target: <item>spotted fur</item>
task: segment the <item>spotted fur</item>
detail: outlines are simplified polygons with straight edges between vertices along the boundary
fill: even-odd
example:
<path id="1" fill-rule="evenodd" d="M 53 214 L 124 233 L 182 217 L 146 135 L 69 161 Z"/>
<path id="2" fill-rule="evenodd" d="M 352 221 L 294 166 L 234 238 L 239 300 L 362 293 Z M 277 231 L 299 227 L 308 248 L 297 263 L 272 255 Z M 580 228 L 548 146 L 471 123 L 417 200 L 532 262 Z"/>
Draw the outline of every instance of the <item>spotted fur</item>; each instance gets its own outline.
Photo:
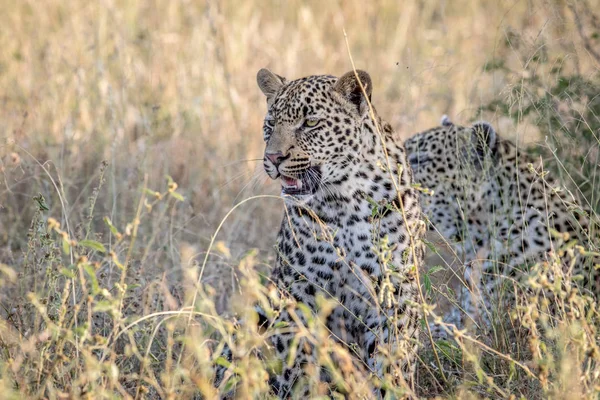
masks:
<path id="1" fill-rule="evenodd" d="M 558 186 L 543 170 L 543 164 L 522 152 L 512 143 L 499 137 L 490 124 L 482 122 L 466 127 L 455 125 L 446 116 L 440 126 L 415 135 L 405 142 L 409 161 L 413 169 L 416 182 L 434 191 L 433 196 L 422 196 L 422 206 L 434 229 L 447 239 L 464 258 L 466 263 L 465 278 L 473 288 L 463 290 L 461 307 L 471 315 L 481 314 L 472 298 L 472 292 L 484 299 L 485 309 L 490 310 L 489 302 L 498 291 L 502 276 L 520 279 L 525 266 L 548 260 L 552 250 L 556 253 L 561 249 L 562 241 L 552 234 L 552 230 L 568 234 L 571 239 L 578 238 L 583 246 L 591 246 L 589 219 L 577 202 L 565 192 L 560 193 L 555 190 Z M 582 289 L 594 293 L 600 293 L 600 281 L 593 267 L 594 259 L 578 257 L 573 273 L 583 275 Z M 449 322 L 458 323 L 460 313 L 454 312 Z M 474 270 L 475 265 L 480 265 L 482 270 Z"/>
<path id="2" fill-rule="evenodd" d="M 332 76 L 310 76 L 289 82 L 267 70 L 260 70 L 257 78 L 259 86 L 267 98 L 267 112 L 263 129 L 265 144 L 264 169 L 270 177 L 282 182 L 282 195 L 286 201 L 286 210 L 277 239 L 278 261 L 271 278 L 283 293 L 313 311 L 318 310 L 317 297 L 332 299 L 338 304 L 327 318 L 326 324 L 333 338 L 347 345 L 362 367 L 381 376 L 384 368 L 377 355 L 381 346 L 406 349 L 404 358 L 397 360 L 396 370 L 404 371 L 398 379 L 410 381 L 414 372 L 414 357 L 418 335 L 418 291 L 415 272 L 422 260 L 421 236 L 425 226 L 420 220 L 418 193 L 412 186 L 412 173 L 405 159 L 405 151 L 401 143 L 394 138 L 392 128 L 377 115 L 374 109 L 375 123 L 371 117 L 368 101 L 373 87 L 369 75 L 363 71 L 351 72 L 338 79 Z M 285 397 L 301 379 L 304 365 L 315 362 L 314 349 L 302 340 L 298 345 L 299 350 L 291 368 L 286 368 L 274 379 L 273 386 L 280 397 Z M 295 333 L 281 332 L 272 338 L 278 359 L 287 360 Z M 274 323 L 296 326 L 287 310 L 283 310 Z M 392 261 L 384 264 L 378 250 L 387 246 L 392 252 Z M 386 167 L 386 152 L 391 168 Z M 299 312 L 302 322 L 308 317 Z"/>

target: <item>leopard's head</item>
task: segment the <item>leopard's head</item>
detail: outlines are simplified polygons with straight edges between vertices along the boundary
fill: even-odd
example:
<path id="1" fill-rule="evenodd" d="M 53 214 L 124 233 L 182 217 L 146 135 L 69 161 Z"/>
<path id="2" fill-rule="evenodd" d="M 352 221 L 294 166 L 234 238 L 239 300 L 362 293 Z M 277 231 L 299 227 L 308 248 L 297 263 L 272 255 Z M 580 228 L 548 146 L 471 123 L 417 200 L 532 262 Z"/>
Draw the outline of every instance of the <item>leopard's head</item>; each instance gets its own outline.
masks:
<path id="1" fill-rule="evenodd" d="M 485 183 L 489 181 L 491 172 L 497 163 L 499 140 L 493 127 L 485 122 L 479 122 L 467 127 L 456 125 L 444 118 L 440 126 L 417 134 L 406 140 L 405 145 L 409 162 L 412 168 L 415 182 L 433 191 L 433 196 L 421 196 L 423 210 L 435 227 L 445 237 L 452 238 L 463 235 L 465 224 L 468 220 L 470 206 L 481 201 L 481 189 Z"/>
<path id="2" fill-rule="evenodd" d="M 271 178 L 280 180 L 284 197 L 295 201 L 299 200 L 305 202 L 317 195 L 324 193 L 347 178 L 360 153 L 360 137 L 363 120 L 368 114 L 368 105 L 366 98 L 370 99 L 372 86 L 370 76 L 365 71 L 352 71 L 339 78 L 324 75 L 307 77 L 291 81 L 262 68 L 257 75 L 258 85 L 267 98 L 267 112 L 263 127 L 263 134 L 266 144 L 264 156 L 264 169 Z"/>

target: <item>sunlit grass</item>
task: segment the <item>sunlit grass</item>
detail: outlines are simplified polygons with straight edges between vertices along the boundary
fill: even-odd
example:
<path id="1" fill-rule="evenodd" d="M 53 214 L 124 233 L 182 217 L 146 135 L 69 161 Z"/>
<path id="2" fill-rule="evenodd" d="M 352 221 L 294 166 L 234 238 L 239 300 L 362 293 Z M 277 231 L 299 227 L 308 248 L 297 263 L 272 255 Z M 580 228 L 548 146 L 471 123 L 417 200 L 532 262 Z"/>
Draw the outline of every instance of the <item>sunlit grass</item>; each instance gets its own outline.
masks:
<path id="1" fill-rule="evenodd" d="M 264 396 L 268 391 L 266 376 L 272 366 L 254 356 L 270 335 L 248 322 L 255 318 L 250 305 L 280 301 L 264 284 L 275 257 L 273 246 L 283 210 L 275 188 L 262 171 L 264 99 L 255 84 L 255 74 L 263 66 L 289 78 L 325 73 L 340 75 L 351 69 L 343 34 L 346 30 L 355 64 L 372 75 L 376 110 L 404 137 L 437 124 L 444 113 L 461 123 L 478 117 L 492 121 L 501 133 L 520 142 L 532 142 L 547 134 L 533 118 L 519 113 L 533 96 L 550 92 L 556 81 L 550 70 L 560 64 L 562 75 L 579 74 L 595 79 L 598 65 L 588 43 L 597 44 L 590 12 L 578 8 L 583 37 L 571 9 L 560 2 L 380 1 L 197 2 L 183 1 L 132 2 L 17 2 L 0 0 L 0 242 L 0 397 L 13 398 L 166 398 L 217 397 L 235 383 L 240 398 Z M 600 390 L 597 308 L 588 298 L 557 292 L 570 300 L 557 319 L 543 319 L 543 304 L 525 301 L 513 314 L 515 325 L 526 327 L 515 340 L 488 341 L 467 335 L 453 342 L 437 343 L 445 369 L 443 375 L 431 354 L 430 343 L 423 341 L 416 387 L 418 395 L 554 398 L 596 398 Z M 232 380 L 215 390 L 212 385 L 214 362 L 226 342 L 238 358 Z M 595 169 L 579 170 L 576 163 L 556 171 L 567 185 L 580 184 L 582 197 L 598 188 Z M 329 338 L 316 319 L 305 333 L 343 360 L 349 353 Z M 371 395 L 369 378 L 349 367 L 343 371 L 347 391 Z M 596 127 L 584 100 L 560 103 Z M 436 271 L 432 291 L 455 283 Z M 458 262 L 442 250 L 445 273 Z M 533 72 L 539 77 L 534 90 L 523 83 Z M 591 143 L 585 163 L 599 155 Z M 498 100 L 510 109 L 483 107 Z M 587 199 L 597 207 L 598 196 Z M 315 384 L 315 394 L 326 391 Z M 590 0 L 591 11 L 600 5 Z"/>

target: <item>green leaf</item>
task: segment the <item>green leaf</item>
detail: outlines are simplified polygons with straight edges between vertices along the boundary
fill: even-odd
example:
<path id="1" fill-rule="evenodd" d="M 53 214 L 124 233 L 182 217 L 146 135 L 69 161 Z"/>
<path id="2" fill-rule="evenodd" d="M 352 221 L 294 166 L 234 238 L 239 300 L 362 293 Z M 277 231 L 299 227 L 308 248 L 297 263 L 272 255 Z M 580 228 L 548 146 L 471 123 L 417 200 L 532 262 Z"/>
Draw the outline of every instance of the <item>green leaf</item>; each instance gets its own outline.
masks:
<path id="1" fill-rule="evenodd" d="M 213 362 L 217 365 L 229 368 L 231 364 L 225 357 L 221 356 L 220 356 Z"/>
<path id="2" fill-rule="evenodd" d="M 68 278 L 75 278 L 75 275 L 73 271 L 67 268 L 62 268 L 60 271 L 60 273 Z"/>
<path id="3" fill-rule="evenodd" d="M 422 241 L 426 246 L 429 250 L 437 254 L 438 252 L 434 244 L 431 242 L 424 239 L 422 239 Z"/>
<path id="4" fill-rule="evenodd" d="M 110 301 L 106 300 L 101 300 L 96 302 L 93 306 L 93 311 L 96 312 L 108 312 L 114 310 L 115 308 L 114 304 Z"/>
<path id="5" fill-rule="evenodd" d="M 98 293 L 99 291 L 99 286 L 95 271 L 92 265 L 88 263 L 87 263 L 83 265 L 83 268 L 89 277 L 91 282 L 92 290 L 92 294 L 94 295 Z"/>
<path id="6" fill-rule="evenodd" d="M 228 393 L 233 390 L 234 390 L 235 387 L 240 380 L 241 379 L 237 376 L 232 376 L 227 382 L 224 387 L 223 392 L 224 393 Z"/>
<path id="7" fill-rule="evenodd" d="M 96 251 L 97 251 L 105 253 L 106 249 L 103 244 L 93 240 L 83 240 L 77 243 L 82 246 Z"/>
<path id="8" fill-rule="evenodd" d="M 37 202 L 39 210 L 42 211 L 48 211 L 49 209 L 47 205 L 44 197 L 40 194 L 39 193 L 37 197 L 36 195 L 33 199 Z"/>
<path id="9" fill-rule="evenodd" d="M 76 337 L 82 337 L 86 335 L 88 327 L 87 328 L 87 324 L 83 324 L 76 327 L 73 330 L 73 331 Z"/>
<path id="10" fill-rule="evenodd" d="M 457 364 L 460 363 L 462 356 L 462 350 L 456 346 L 452 343 L 446 340 L 439 340 L 435 342 L 435 345 L 445 358 Z"/>
<path id="11" fill-rule="evenodd" d="M 185 199 L 181 194 L 174 191 L 173 192 L 169 192 L 170 195 L 176 199 L 180 201 L 185 201 Z"/>
<path id="12" fill-rule="evenodd" d="M 367 202 L 372 206 L 372 215 L 370 216 L 375 217 L 378 213 L 379 206 L 378 204 L 374 199 L 370 197 L 366 197 Z"/>
<path id="13" fill-rule="evenodd" d="M 70 253 L 70 245 L 68 240 L 64 238 L 62 240 L 62 249 L 65 255 Z"/>
<path id="14" fill-rule="evenodd" d="M 456 292 L 452 289 L 449 287 L 446 288 L 448 293 L 450 294 L 448 295 L 452 297 L 451 298 L 455 299 L 456 297 Z"/>
<path id="15" fill-rule="evenodd" d="M 442 266 L 438 265 L 429 269 L 427 273 L 429 275 L 431 275 L 441 270 L 442 270 L 446 269 Z"/>
<path id="16" fill-rule="evenodd" d="M 311 320 L 312 314 L 312 310 L 305 304 L 300 302 L 296 304 L 296 309 L 301 311 L 308 320 Z"/>
<path id="17" fill-rule="evenodd" d="M 104 219 L 104 221 L 108 226 L 110 230 L 113 235 L 118 235 L 119 232 L 118 231 L 114 225 L 113 226 L 111 219 L 105 216 Z"/>
<path id="18" fill-rule="evenodd" d="M 432 286 L 429 274 L 425 274 L 423 277 L 423 285 L 427 294 L 430 294 L 431 292 L 431 288 Z"/>
<path id="19" fill-rule="evenodd" d="M 288 323 L 285 321 L 279 321 L 273 325 L 273 329 L 277 329 L 284 328 L 288 327 Z"/>

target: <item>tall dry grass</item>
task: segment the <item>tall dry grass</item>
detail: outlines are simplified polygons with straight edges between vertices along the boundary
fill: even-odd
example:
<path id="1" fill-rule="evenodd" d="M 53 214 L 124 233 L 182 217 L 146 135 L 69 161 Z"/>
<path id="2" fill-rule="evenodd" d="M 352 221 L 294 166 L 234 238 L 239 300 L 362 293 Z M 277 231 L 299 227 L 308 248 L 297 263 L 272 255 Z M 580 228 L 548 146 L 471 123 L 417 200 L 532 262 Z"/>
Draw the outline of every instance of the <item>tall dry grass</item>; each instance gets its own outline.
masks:
<path id="1" fill-rule="evenodd" d="M 259 333 L 217 317 L 234 311 L 243 316 L 248 310 L 244 306 L 267 295 L 252 285 L 262 279 L 256 271 L 268 271 L 275 255 L 272 248 L 283 208 L 278 200 L 266 197 L 252 199 L 233 209 L 214 238 L 216 229 L 234 205 L 257 194 L 277 194 L 278 188 L 260 171 L 263 146 L 260 130 L 266 105 L 255 83 L 255 72 L 265 66 L 289 78 L 325 73 L 340 75 L 351 69 L 343 34 L 345 28 L 357 66 L 370 72 L 375 84 L 373 100 L 380 114 L 404 136 L 436 124 L 443 113 L 463 122 L 477 116 L 480 106 L 501 97 L 517 107 L 523 99 L 510 90 L 519 84 L 518 73 L 526 74 L 535 53 L 563 61 L 564 69 L 596 75 L 598 64 L 582 36 L 568 2 L 539 0 L 503 2 L 461 0 L 445 1 L 185 1 L 12 2 L 0 1 L 0 202 L 0 316 L 0 386 L 5 397 L 188 397 L 201 391 L 207 398 L 216 395 L 209 382 L 212 371 L 207 344 L 242 328 L 240 350 L 254 349 L 263 338 Z M 536 359 L 547 363 L 556 384 L 540 382 L 536 363 L 528 366 L 533 377 L 507 358 L 489 351 L 485 357 L 471 341 L 447 349 L 453 372 L 441 374 L 425 359 L 417 387 L 422 394 L 510 396 L 566 395 L 576 385 L 581 395 L 591 396 L 596 372 L 595 344 L 573 345 L 596 327 L 573 316 L 574 339 L 550 349 Z M 538 130 L 524 118 L 517 122 L 490 111 L 482 116 L 494 123 L 503 134 L 528 142 L 537 139 Z M 255 357 L 242 358 L 242 393 L 251 396 L 266 391 Z M 582 378 L 578 371 L 582 356 L 593 360 Z M 574 345 L 576 358 L 555 358 Z M 500 62 L 514 73 L 493 67 Z M 489 370 L 503 374 L 481 375 Z"/>

